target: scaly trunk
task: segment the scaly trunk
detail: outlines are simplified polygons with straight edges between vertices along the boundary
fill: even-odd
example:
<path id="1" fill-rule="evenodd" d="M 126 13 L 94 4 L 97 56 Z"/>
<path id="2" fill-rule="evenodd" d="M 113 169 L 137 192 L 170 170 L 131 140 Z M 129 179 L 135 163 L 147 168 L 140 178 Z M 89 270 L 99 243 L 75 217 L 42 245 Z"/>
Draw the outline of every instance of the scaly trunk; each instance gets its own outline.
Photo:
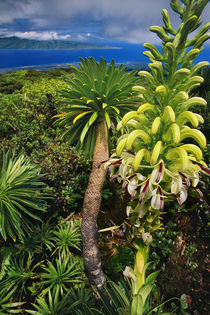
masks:
<path id="1" fill-rule="evenodd" d="M 108 141 L 108 132 L 106 124 L 104 120 L 99 120 L 96 126 L 96 142 L 93 157 L 93 161 L 91 173 L 89 179 L 88 186 L 85 194 L 82 213 L 82 228 L 81 228 L 83 244 L 83 254 L 85 265 L 88 271 L 90 280 L 97 288 L 101 289 L 105 283 L 105 277 L 101 267 L 101 262 L 100 253 L 97 244 L 98 235 L 97 218 L 100 207 L 102 194 L 102 190 L 106 175 L 106 171 L 103 164 L 100 162 L 107 160 L 109 158 Z"/>

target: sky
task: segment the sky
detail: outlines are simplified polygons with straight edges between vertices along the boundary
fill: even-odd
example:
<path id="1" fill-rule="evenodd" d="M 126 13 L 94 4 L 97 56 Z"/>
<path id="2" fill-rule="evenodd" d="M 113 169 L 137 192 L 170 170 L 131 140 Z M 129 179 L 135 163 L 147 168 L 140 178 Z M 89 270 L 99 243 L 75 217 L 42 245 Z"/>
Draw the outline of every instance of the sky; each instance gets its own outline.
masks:
<path id="1" fill-rule="evenodd" d="M 168 0 L 0 0 L 0 37 L 17 36 L 22 38 L 46 40 L 51 39 L 64 39 L 72 40 L 113 42 L 118 41 L 132 43 L 157 42 L 157 36 L 148 30 L 151 25 L 163 25 L 161 11 L 164 8 L 168 10 L 174 27 L 178 26 L 180 21 L 179 16 L 171 10 Z M 210 11 L 210 2 L 205 9 L 202 20 L 204 24 L 209 21 Z"/>

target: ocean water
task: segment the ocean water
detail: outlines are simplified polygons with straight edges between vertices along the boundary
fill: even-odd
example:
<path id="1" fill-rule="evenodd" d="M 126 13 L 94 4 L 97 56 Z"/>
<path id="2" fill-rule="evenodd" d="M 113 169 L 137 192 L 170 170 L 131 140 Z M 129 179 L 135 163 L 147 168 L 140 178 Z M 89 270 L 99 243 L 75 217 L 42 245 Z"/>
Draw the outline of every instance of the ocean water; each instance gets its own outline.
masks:
<path id="1" fill-rule="evenodd" d="M 11 71 L 15 71 L 25 69 L 38 69 L 42 71 L 45 71 L 49 69 L 61 67 L 70 64 L 79 62 L 81 57 L 83 58 L 93 56 L 98 62 L 101 56 L 109 62 L 114 58 L 116 63 L 122 63 L 128 65 L 132 64 L 136 65 L 140 64 L 143 65 L 148 63 L 149 59 L 143 55 L 144 49 L 142 45 L 127 44 L 123 44 L 116 48 L 108 49 L 90 49 L 68 50 L 39 50 L 17 49 L 0 49 L 0 73 Z M 196 62 L 203 60 L 210 61 L 210 46 L 206 46 L 197 59 L 196 57 Z"/>
<path id="2" fill-rule="evenodd" d="M 14 71 L 19 69 L 28 68 L 34 69 L 41 68 L 53 68 L 53 66 L 61 66 L 65 65 L 79 62 L 81 57 L 83 58 L 93 56 L 98 62 L 102 56 L 109 63 L 113 57 L 116 63 L 139 62 L 143 62 L 147 63 L 148 61 L 146 57 L 142 53 L 143 48 L 139 45 L 125 45 L 125 46 L 108 49 L 95 49 L 61 50 L 39 50 L 17 49 L 0 49 L 0 72 L 5 72 L 9 69 Z"/>

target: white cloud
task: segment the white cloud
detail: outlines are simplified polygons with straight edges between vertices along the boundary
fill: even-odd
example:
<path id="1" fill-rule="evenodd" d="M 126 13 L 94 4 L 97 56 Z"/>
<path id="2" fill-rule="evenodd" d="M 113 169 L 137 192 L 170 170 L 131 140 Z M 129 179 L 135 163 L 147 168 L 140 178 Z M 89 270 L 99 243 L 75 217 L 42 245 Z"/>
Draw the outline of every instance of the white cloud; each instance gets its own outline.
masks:
<path id="1" fill-rule="evenodd" d="M 73 40 L 86 41 L 90 39 L 95 37 L 90 33 L 77 33 L 67 34 L 59 33 L 55 31 L 48 31 L 38 32 L 34 31 L 22 32 L 9 32 L 4 29 L 4 31 L 0 31 L 0 36 L 9 37 L 15 36 L 24 39 L 44 40 Z"/>
<path id="2" fill-rule="evenodd" d="M 62 35 L 61 35 L 56 32 L 52 32 L 48 31 L 40 32 L 31 31 L 29 32 L 11 32 L 6 34 L 7 37 L 14 36 L 24 39 L 28 39 L 43 40 L 64 40 L 72 38 L 70 34 Z"/>

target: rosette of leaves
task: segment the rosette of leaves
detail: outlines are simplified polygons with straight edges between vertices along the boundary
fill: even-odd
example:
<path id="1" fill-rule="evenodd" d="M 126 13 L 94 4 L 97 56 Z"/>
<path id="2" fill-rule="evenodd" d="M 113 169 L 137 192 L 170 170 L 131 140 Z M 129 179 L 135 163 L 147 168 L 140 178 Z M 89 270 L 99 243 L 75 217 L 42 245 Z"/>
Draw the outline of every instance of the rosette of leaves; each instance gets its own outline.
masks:
<path id="1" fill-rule="evenodd" d="M 201 13 L 209 0 L 181 0 L 184 4 L 180 5 L 178 0 L 172 0 L 170 4 L 173 10 L 180 15 L 181 23 L 177 30 L 173 28 L 168 11 L 164 9 L 162 11 L 164 26 L 152 26 L 150 30 L 156 33 L 162 41 L 162 50 L 149 43 L 145 43 L 144 47 L 149 49 L 143 53 L 150 58 L 149 68 L 152 72 L 140 71 L 139 76 L 144 78 L 149 88 L 145 90 L 144 86 L 133 86 L 134 91 L 138 91 L 143 103 L 137 110 L 128 112 L 118 124 L 117 129 L 124 130 L 124 135 L 119 138 L 115 152 L 108 163 L 111 176 L 117 177 L 122 182 L 123 190 L 127 189 L 132 198 L 127 210 L 129 216 L 132 212 L 135 223 L 139 226 L 141 221 L 148 232 L 152 232 L 161 227 L 160 214 L 164 207 L 165 202 L 177 199 L 179 205 L 183 204 L 187 198 L 189 189 L 196 190 L 202 201 L 202 193 L 197 186 L 199 182 L 201 172 L 210 173 L 203 159 L 202 149 L 206 148 L 206 138 L 197 127 L 204 122 L 203 117 L 196 112 L 200 106 L 206 106 L 207 102 L 201 97 L 190 97 L 190 91 L 203 82 L 203 78 L 197 75 L 198 71 L 210 63 L 204 61 L 194 64 L 195 59 L 203 48 L 203 44 L 209 37 L 208 31 L 210 22 L 203 26 L 193 38 L 189 40 L 189 35 L 201 25 Z M 142 228 L 142 233 L 146 232 Z"/>
<path id="2" fill-rule="evenodd" d="M 81 265 L 78 265 L 78 261 L 75 259 L 68 257 L 67 259 L 63 260 L 62 261 L 61 256 L 60 256 L 55 260 L 55 264 L 49 261 L 47 266 L 42 265 L 43 271 L 41 274 L 41 276 L 43 280 L 40 284 L 41 287 L 44 287 L 44 290 L 42 291 L 42 295 L 45 295 L 51 288 L 53 293 L 55 293 L 58 289 L 62 296 L 65 292 L 69 291 L 68 290 L 70 285 L 74 285 L 82 282 L 80 276 L 82 273 L 81 269 Z"/>
<path id="3" fill-rule="evenodd" d="M 6 291 L 9 290 L 7 289 L 14 291 L 12 292 L 20 298 L 22 298 L 23 294 L 26 294 L 27 290 L 27 286 L 31 283 L 29 282 L 34 280 L 37 276 L 36 270 L 37 268 L 41 263 L 42 262 L 34 263 L 34 259 L 29 258 L 28 255 L 22 254 L 18 256 L 17 257 L 17 253 L 16 256 L 11 257 L 8 264 L 6 266 L 5 274 L 1 282 L 0 283 L 1 288 Z"/>
<path id="4" fill-rule="evenodd" d="M 81 234 L 79 228 L 75 225 L 69 223 L 71 222 L 66 222 L 65 224 L 61 225 L 53 232 L 54 236 L 53 238 L 55 243 L 56 248 L 53 253 L 57 252 L 61 257 L 63 259 L 67 259 L 68 256 L 71 255 L 72 249 L 77 249 L 75 250 L 80 251 L 81 241 Z"/>
<path id="5" fill-rule="evenodd" d="M 64 133 L 67 137 L 69 143 L 76 146 L 78 148 L 82 148 L 85 154 L 92 156 L 96 142 L 96 125 L 104 120 L 107 130 L 111 130 L 112 124 L 118 122 L 123 115 L 128 111 L 134 108 L 134 105 L 138 104 L 139 98 L 135 97 L 136 92 L 132 91 L 132 87 L 138 80 L 134 71 L 126 73 L 126 67 L 116 67 L 113 59 L 108 67 L 107 62 L 102 57 L 98 64 L 91 56 L 90 60 L 81 58 L 80 69 L 72 66 L 73 75 L 66 80 L 70 87 L 60 92 L 63 97 L 62 103 L 65 104 L 61 114 L 56 115 L 59 124 L 66 127 L 66 131 Z"/>
<path id="6" fill-rule="evenodd" d="M 5 241 L 9 236 L 15 239 L 17 235 L 24 235 L 26 231 L 28 231 L 35 219 L 41 221 L 39 213 L 46 209 L 45 199 L 41 191 L 43 184 L 40 180 L 41 176 L 38 168 L 30 164 L 29 159 L 24 157 L 24 155 L 20 155 L 15 158 L 10 151 L 3 155 L 2 167 L 0 173 L 0 233 Z"/>

